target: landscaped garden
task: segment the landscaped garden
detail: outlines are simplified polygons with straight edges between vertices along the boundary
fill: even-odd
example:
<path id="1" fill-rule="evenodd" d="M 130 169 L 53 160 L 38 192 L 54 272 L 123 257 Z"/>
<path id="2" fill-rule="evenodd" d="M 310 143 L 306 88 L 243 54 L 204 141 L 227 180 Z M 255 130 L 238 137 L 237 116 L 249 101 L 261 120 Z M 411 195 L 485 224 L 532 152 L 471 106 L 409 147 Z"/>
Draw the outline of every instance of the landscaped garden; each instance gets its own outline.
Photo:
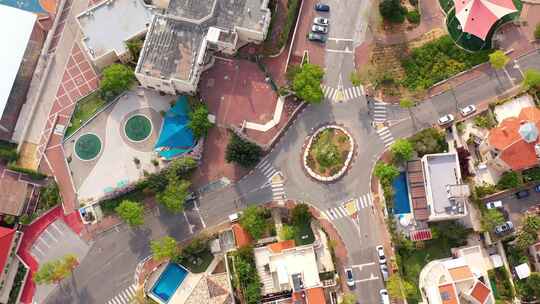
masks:
<path id="1" fill-rule="evenodd" d="M 327 126 L 317 131 L 313 136 L 307 148 L 307 154 L 305 154 L 305 161 L 307 166 L 316 176 L 323 177 L 333 177 L 342 174 L 344 168 L 348 165 L 353 149 L 353 142 L 351 137 L 344 129 L 334 126 Z"/>
<path id="2" fill-rule="evenodd" d="M 76 105 L 75 110 L 71 119 L 70 124 L 66 129 L 65 136 L 67 137 L 71 134 L 78 129 L 107 103 L 100 97 L 98 92 L 94 92 L 78 101 Z"/>
<path id="3" fill-rule="evenodd" d="M 93 160 L 98 156 L 101 151 L 102 143 L 100 139 L 97 135 L 90 133 L 86 133 L 78 138 L 75 143 L 75 152 L 78 157 L 82 160 Z"/>
<path id="4" fill-rule="evenodd" d="M 141 115 L 134 115 L 128 119 L 125 125 L 125 133 L 127 137 L 131 140 L 136 142 L 144 140 L 149 137 L 152 131 L 152 124 L 149 118 L 145 116 Z"/>

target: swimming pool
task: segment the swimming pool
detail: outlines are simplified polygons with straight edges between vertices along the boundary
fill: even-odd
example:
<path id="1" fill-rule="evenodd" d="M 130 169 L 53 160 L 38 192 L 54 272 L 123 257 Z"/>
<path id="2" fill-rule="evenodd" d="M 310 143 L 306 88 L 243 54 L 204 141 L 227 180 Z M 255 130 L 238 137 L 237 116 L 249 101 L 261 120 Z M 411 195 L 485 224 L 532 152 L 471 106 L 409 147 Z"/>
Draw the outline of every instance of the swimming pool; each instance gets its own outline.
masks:
<path id="1" fill-rule="evenodd" d="M 45 13 L 45 11 L 40 4 L 39 0 L 0 0 L 0 4 L 1 4 L 13 7 L 27 11 L 35 13 Z"/>
<path id="2" fill-rule="evenodd" d="M 166 304 L 174 294 L 180 285 L 186 277 L 188 273 L 186 269 L 177 264 L 173 263 L 169 263 L 152 288 L 151 293 L 156 297 L 161 300 Z"/>
<path id="3" fill-rule="evenodd" d="M 410 204 L 407 186 L 406 173 L 404 172 L 400 172 L 400 175 L 394 180 L 393 184 L 393 188 L 395 193 L 394 198 L 394 207 L 393 214 L 406 214 L 411 212 L 410 208 Z"/>

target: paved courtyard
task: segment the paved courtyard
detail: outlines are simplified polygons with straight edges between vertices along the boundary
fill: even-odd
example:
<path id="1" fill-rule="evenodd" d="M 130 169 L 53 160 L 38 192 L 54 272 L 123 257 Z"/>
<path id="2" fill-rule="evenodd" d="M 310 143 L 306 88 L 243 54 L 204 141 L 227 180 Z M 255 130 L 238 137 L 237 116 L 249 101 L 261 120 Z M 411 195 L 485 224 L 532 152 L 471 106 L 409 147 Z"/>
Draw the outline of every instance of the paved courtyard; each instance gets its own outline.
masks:
<path id="1" fill-rule="evenodd" d="M 64 142 L 63 146 L 72 177 L 73 182 L 80 201 L 91 201 L 137 181 L 143 176 L 144 171 L 151 172 L 157 171 L 158 167 L 154 166 L 152 161 L 157 159 L 153 149 L 155 141 L 158 137 L 163 119 L 161 112 L 167 111 L 170 107 L 170 102 L 175 99 L 171 96 L 160 96 L 157 92 L 140 89 L 129 91 L 95 117 Z M 134 123 L 134 119 L 143 122 L 150 122 L 150 129 L 139 137 L 135 136 L 130 139 L 125 130 L 129 120 Z M 91 138 L 89 142 L 84 139 Z M 141 163 L 136 163 L 136 158 Z"/>

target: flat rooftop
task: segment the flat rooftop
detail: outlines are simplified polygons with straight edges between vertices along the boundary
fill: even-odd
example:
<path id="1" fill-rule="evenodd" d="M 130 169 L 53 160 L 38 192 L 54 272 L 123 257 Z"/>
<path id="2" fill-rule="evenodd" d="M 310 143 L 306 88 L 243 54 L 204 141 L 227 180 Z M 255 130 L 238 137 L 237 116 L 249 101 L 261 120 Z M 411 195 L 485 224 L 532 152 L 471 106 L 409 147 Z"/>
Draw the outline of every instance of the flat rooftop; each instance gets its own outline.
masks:
<path id="1" fill-rule="evenodd" d="M 160 15 L 156 15 L 151 25 L 138 65 L 138 72 L 159 78 L 188 80 L 191 79 L 193 70 L 202 45 L 205 33 L 201 27 L 193 23 L 175 19 Z"/>
<path id="2" fill-rule="evenodd" d="M 461 175 L 459 170 L 457 154 L 441 154 L 425 155 L 425 163 L 424 172 L 427 176 L 426 179 L 431 192 L 433 206 L 433 210 L 437 213 L 447 213 L 448 208 L 452 208 L 453 204 L 448 195 L 448 186 L 459 184 L 461 181 Z"/>
<path id="3" fill-rule="evenodd" d="M 152 10 L 144 5 L 142 0 L 106 0 L 90 8 L 76 17 L 85 36 L 83 40 L 89 53 L 94 59 L 104 55 L 113 51 L 119 55 L 123 54 L 127 51 L 125 42 L 133 37 L 146 31 L 147 26 L 150 24 L 153 14 Z"/>

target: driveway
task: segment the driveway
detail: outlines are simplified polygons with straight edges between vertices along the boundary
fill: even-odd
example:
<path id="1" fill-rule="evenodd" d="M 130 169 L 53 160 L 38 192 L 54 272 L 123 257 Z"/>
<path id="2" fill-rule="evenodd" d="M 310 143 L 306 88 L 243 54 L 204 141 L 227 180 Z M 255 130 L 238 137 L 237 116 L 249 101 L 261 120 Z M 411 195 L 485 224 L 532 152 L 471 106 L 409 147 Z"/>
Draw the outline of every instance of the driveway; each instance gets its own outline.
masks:
<path id="1" fill-rule="evenodd" d="M 504 193 L 500 195 L 493 196 L 483 200 L 485 203 L 498 200 L 502 201 L 504 210 L 508 211 L 509 218 L 514 224 L 517 228 L 520 225 L 525 214 L 525 211 L 532 207 L 540 204 L 540 193 L 535 191 L 534 184 L 523 189 L 529 190 L 530 196 L 518 200 L 515 194 L 518 190 L 509 191 Z"/>

